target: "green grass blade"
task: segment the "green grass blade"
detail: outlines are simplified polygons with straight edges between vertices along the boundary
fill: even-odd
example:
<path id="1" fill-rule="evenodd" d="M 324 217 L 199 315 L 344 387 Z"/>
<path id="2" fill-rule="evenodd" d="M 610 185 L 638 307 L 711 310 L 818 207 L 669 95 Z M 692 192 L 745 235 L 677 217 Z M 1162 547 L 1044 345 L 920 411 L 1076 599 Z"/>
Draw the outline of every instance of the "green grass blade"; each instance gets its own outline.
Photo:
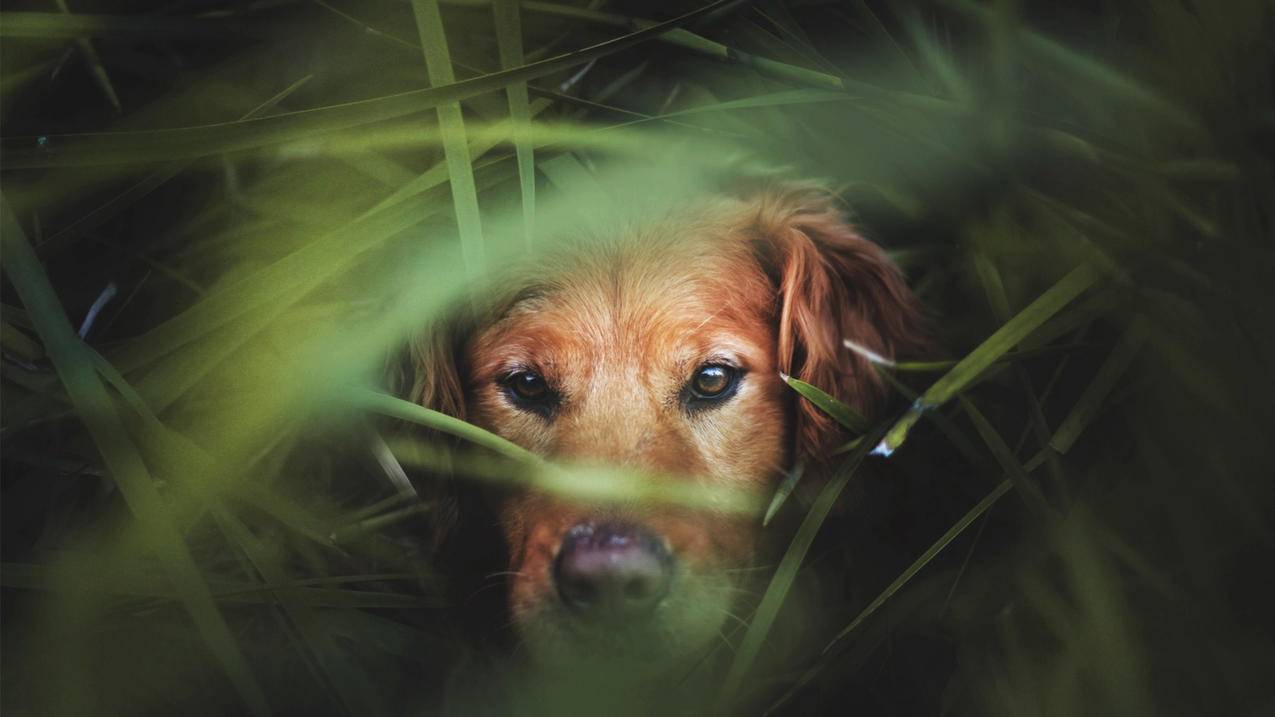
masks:
<path id="1" fill-rule="evenodd" d="M 1003 496 L 1036 469 L 1058 454 L 1052 444 L 1056 442 L 1069 447 L 1088 424 L 1093 414 L 1093 407 L 1098 405 L 1145 340 L 1145 329 L 1139 317 L 1129 328 L 1090 386 L 1095 397 L 1087 400 L 1083 395 L 1071 413 L 1079 418 L 1068 417 L 1054 434 L 1050 442 L 1022 466 L 1018 481 L 1013 477 L 1014 471 L 959 520 L 906 569 L 824 648 L 822 659 L 808 670 L 768 709 L 766 715 L 772 713 L 813 679 L 832 660 L 834 648 L 858 628 L 896 594 L 948 545 L 991 508 Z M 1017 462 L 1011 449 L 1006 445 L 996 450 L 1012 462 L 1011 469 Z"/>
<path id="2" fill-rule="evenodd" d="M 167 38 L 187 36 L 213 35 L 230 32 L 242 32 L 248 26 L 217 21 L 157 15 L 143 16 L 135 14 L 76 14 L 32 11 L 0 11 L 0 37 L 12 38 L 61 39 L 80 39 L 92 37 L 109 37 L 114 39 L 135 38 Z"/>
<path id="3" fill-rule="evenodd" d="M 633 505 L 668 505 L 723 514 L 738 514 L 749 520 L 760 519 L 763 503 L 756 491 L 692 480 L 688 476 L 663 474 L 596 463 L 555 464 L 534 455 L 512 464 L 507 458 L 483 452 L 461 452 L 433 442 L 403 438 L 390 445 L 395 456 L 401 463 L 503 486 L 562 496 L 576 502 L 618 503 Z M 435 421 L 438 416 L 426 416 L 427 420 Z M 413 404 L 408 403 L 404 412 L 410 411 Z"/>
<path id="4" fill-rule="evenodd" d="M 959 395 L 958 400 L 1002 470 L 1010 479 L 1022 498 L 1038 517 L 1043 517 L 1052 513 L 1041 491 L 1032 483 L 1027 473 L 1014 455 L 1014 451 L 978 408 L 965 395 Z"/>
<path id="5" fill-rule="evenodd" d="M 514 123 L 514 141 L 519 173 L 525 241 L 529 250 L 534 236 L 535 216 L 535 168 L 533 148 L 523 135 L 522 129 L 529 125 L 531 118 L 526 82 L 510 83 L 506 88 L 508 99 L 510 120 Z M 494 0 L 493 6 L 496 35 L 502 71 L 524 65 L 521 23 L 518 0 Z"/>
<path id="6" fill-rule="evenodd" d="M 768 526 L 802 478 L 805 471 L 804 463 L 798 463 L 792 470 L 786 473 L 785 477 L 768 506 L 762 522 L 763 527 Z"/>
<path id="7" fill-rule="evenodd" d="M 398 188 L 390 195 L 373 207 L 367 214 L 371 214 L 410 198 L 414 197 L 447 181 L 446 162 L 435 166 Z M 473 157 L 480 157 L 497 145 L 498 141 L 494 138 L 478 138 L 471 145 L 469 154 Z M 551 105 L 548 100 L 538 100 L 530 105 L 530 115 L 535 116 Z"/>
<path id="8" fill-rule="evenodd" d="M 910 565 L 844 628 L 825 647 L 820 660 L 800 676 L 794 684 L 770 706 L 764 714 L 771 715 L 813 680 L 830 662 L 834 648 L 847 636 L 857 629 L 915 577 L 919 572 L 972 524 L 985 514 L 996 502 L 1012 489 L 1013 483 L 1009 480 L 1004 480 L 963 516 Z"/>
<path id="9" fill-rule="evenodd" d="M 1182 107 L 1166 99 L 1157 92 L 1102 63 L 1037 33 L 1019 29 L 1018 36 L 1023 50 L 1073 76 L 1078 86 L 1104 90 L 1112 97 L 1133 100 L 1186 128 L 1193 129 L 1199 126 L 1198 120 Z M 943 4 L 956 10 L 963 15 L 974 18 L 988 25 L 997 22 L 997 10 L 986 4 L 975 3 L 970 0 L 943 0 Z"/>
<path id="10" fill-rule="evenodd" d="M 52 135 L 6 138 L 2 145 L 8 169 L 170 161 L 255 148 L 313 137 L 325 133 L 401 117 L 504 88 L 510 84 L 544 77 L 634 47 L 735 1 L 720 0 L 670 20 L 573 52 L 520 67 L 426 89 L 244 121 L 157 130 L 69 135 Z"/>
<path id="11" fill-rule="evenodd" d="M 738 648 L 720 693 L 719 706 L 724 713 L 728 713 L 762 647 L 796 577 L 797 573 L 819 530 L 845 486 L 854 475 L 868 453 L 868 449 L 881 434 L 877 431 L 847 458 L 823 488 L 811 507 L 781 560 Z"/>
<path id="12" fill-rule="evenodd" d="M 481 221 L 472 164 L 461 105 L 458 101 L 439 104 L 437 111 L 452 193 L 454 210 L 461 241 L 462 260 L 470 281 L 477 281 L 483 276 L 485 263 Z M 413 0 L 413 9 L 431 86 L 444 87 L 456 82 L 437 0 Z"/>
<path id="13" fill-rule="evenodd" d="M 1008 296 L 1000 273 L 991 257 L 976 243 L 971 252 L 975 267 L 994 316 L 1002 323 L 1009 319 L 1011 311 Z M 1048 441 L 1050 432 L 1042 407 L 1029 375 L 1021 365 L 1010 367 L 1015 379 L 1028 400 L 1032 430 L 1042 445 Z M 991 442 L 1000 438 L 995 432 L 985 433 L 992 428 L 984 419 L 981 426 L 978 421 L 983 418 L 971 403 L 966 402 L 966 409 L 1003 468 L 1009 465 Z M 1007 218 L 1003 207 L 998 207 L 994 213 L 998 235 L 1018 244 L 1022 239 L 1018 234 L 1017 227 Z M 1025 500 L 1036 509 L 1047 507 L 1042 496 L 1027 489 L 1025 478 L 1018 486 Z M 1056 457 L 1051 457 L 1048 466 L 1054 484 L 1060 486 L 1066 482 L 1061 466 Z M 991 239 L 992 231 L 986 230 L 977 232 L 976 237 L 985 242 Z M 1011 468 L 1007 468 L 1012 478 L 1017 475 Z M 1010 452 L 1010 461 L 1016 466 Z"/>
<path id="14" fill-rule="evenodd" d="M 901 24 L 911 38 L 921 59 L 951 97 L 959 102 L 967 103 L 973 95 L 969 85 L 952 57 L 931 35 L 917 11 L 913 8 L 901 12 Z"/>
<path id="15" fill-rule="evenodd" d="M 903 587 L 957 537 L 979 518 L 1013 487 L 1013 481 L 1007 479 L 998 484 L 993 490 L 963 516 L 912 563 L 849 624 L 826 645 L 823 652 L 827 654 L 835 645 L 856 629 L 870 617 Z"/>
<path id="16" fill-rule="evenodd" d="M 851 407 L 811 384 L 781 373 L 781 377 L 785 383 L 845 428 L 856 434 L 863 434 L 870 425 L 869 421 Z"/>
<path id="17" fill-rule="evenodd" d="M 351 389 L 348 395 L 351 404 L 359 409 L 425 426 L 434 430 L 463 439 L 520 462 L 538 463 L 542 460 L 536 455 L 500 436 L 456 418 L 392 396 L 364 389 Z"/>
<path id="18" fill-rule="evenodd" d="M 1081 394 L 1078 400 L 1050 440 L 1049 445 L 1060 454 L 1066 453 L 1072 446 L 1100 409 L 1103 402 L 1118 380 L 1128 368 L 1148 337 L 1144 318 L 1135 316 L 1093 379 Z"/>
<path id="19" fill-rule="evenodd" d="M 122 108 L 118 95 L 102 61 L 95 47 L 87 37 L 77 37 L 75 43 L 94 81 L 115 111 L 119 112 Z M 72 13 L 64 0 L 56 0 L 56 5 L 62 14 L 71 17 Z"/>
<path id="20" fill-rule="evenodd" d="M 945 403 L 961 391 L 997 359 L 1005 354 L 1045 321 L 1056 314 L 1075 298 L 1097 281 L 1099 274 L 1096 268 L 1087 263 L 1073 270 L 1002 326 L 927 390 L 908 412 L 895 423 L 878 446 L 874 449 L 874 453 L 888 456 L 901 445 L 924 411 L 933 409 Z"/>
<path id="21" fill-rule="evenodd" d="M 151 173 L 119 194 L 113 197 L 49 237 L 36 248 L 46 251 L 101 225 L 119 212 L 143 198 L 187 168 L 190 162 L 174 162 Z M 240 120 L 247 120 L 265 113 L 274 108 L 280 102 L 307 83 L 314 75 L 306 75 L 244 115 Z"/>
<path id="22" fill-rule="evenodd" d="M 81 420 L 85 423 L 112 476 L 138 522 L 153 537 L 157 555 L 204 640 L 251 711 L 259 715 L 271 714 L 267 699 L 244 658 L 182 538 L 165 513 L 165 507 L 137 451 L 115 415 L 113 403 L 61 307 L 38 260 L 6 202 L 0 199 L 3 214 L 0 235 L 5 256 L 5 270 L 27 309 Z"/>

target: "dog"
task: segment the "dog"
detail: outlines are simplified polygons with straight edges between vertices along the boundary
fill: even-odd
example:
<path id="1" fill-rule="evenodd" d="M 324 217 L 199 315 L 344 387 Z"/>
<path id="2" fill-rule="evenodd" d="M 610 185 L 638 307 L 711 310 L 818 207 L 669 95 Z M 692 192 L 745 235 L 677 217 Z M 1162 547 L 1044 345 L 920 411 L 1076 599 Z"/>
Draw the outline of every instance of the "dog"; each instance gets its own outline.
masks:
<path id="1" fill-rule="evenodd" d="M 475 424 L 539 455 L 567 464 L 619 466 L 664 481 L 726 488 L 767 501 L 787 468 L 800 460 L 817 476 L 846 437 L 838 424 L 786 386 L 781 374 L 811 383 L 868 416 L 877 415 L 890 391 L 876 367 L 844 345 L 845 338 L 886 357 L 912 354 L 925 344 L 921 309 L 897 266 L 848 222 L 833 194 L 821 184 L 768 177 L 635 205 L 621 219 L 558 230 L 558 237 L 500 276 L 478 309 L 412 343 L 410 400 Z M 517 638 L 538 663 L 578 668 L 605 663 L 635 680 L 690 663 L 717 639 L 739 602 L 746 570 L 754 565 L 763 534 L 759 515 L 634 501 L 588 501 L 525 487 L 500 493 L 493 507 L 504 543 L 507 609 Z"/>

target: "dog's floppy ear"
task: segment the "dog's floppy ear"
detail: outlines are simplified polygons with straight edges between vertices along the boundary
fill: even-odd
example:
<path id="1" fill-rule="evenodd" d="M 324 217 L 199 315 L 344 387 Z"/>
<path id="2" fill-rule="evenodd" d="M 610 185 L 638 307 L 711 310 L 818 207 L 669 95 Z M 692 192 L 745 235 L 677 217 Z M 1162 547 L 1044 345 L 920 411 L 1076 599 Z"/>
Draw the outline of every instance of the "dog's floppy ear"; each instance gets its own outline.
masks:
<path id="1" fill-rule="evenodd" d="M 755 212 L 752 231 L 760 244 L 760 254 L 778 289 L 778 365 L 783 372 L 816 386 L 869 417 L 879 410 L 889 391 L 884 379 L 865 356 L 844 346 L 846 339 L 887 359 L 916 356 L 926 344 L 919 305 L 896 266 L 877 245 L 863 238 L 848 224 L 830 192 L 816 185 L 787 183 L 761 188 L 749 198 Z M 798 453 L 819 463 L 844 437 L 837 424 L 808 401 L 798 401 L 795 436 Z"/>
<path id="2" fill-rule="evenodd" d="M 460 340 L 456 327 L 441 323 L 411 338 L 399 357 L 397 365 L 391 368 L 391 391 L 403 399 L 463 420 L 466 416 L 464 392 L 459 356 Z"/>

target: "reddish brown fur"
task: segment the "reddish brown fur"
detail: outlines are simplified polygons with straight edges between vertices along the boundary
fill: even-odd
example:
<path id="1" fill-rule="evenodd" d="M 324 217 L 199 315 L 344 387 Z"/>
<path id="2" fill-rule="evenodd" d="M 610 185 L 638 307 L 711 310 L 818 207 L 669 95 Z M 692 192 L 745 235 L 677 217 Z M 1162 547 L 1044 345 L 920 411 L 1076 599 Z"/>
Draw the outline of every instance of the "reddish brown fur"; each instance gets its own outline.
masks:
<path id="1" fill-rule="evenodd" d="M 812 185 L 787 184 L 768 187 L 741 197 L 710 197 L 623 237 L 561 248 L 501 284 L 510 288 L 506 299 L 458 346 L 439 339 L 416 347 L 418 378 L 412 397 L 421 403 L 467 419 L 533 451 L 565 461 L 618 465 L 766 494 L 785 465 L 799 455 L 820 461 L 841 438 L 837 425 L 805 401 L 797 403 L 778 375 L 782 371 L 820 387 L 870 415 L 886 394 L 874 367 L 841 345 L 845 336 L 889 357 L 919 345 L 917 306 L 900 275 L 878 247 L 860 237 L 845 223 L 828 193 Z M 639 521 L 664 538 L 688 578 L 682 582 L 688 603 L 732 582 L 722 570 L 750 565 L 759 530 L 757 518 L 648 506 L 588 506 L 526 490 L 506 499 L 499 513 L 510 555 L 510 602 L 515 622 L 532 640 L 563 640 L 550 568 L 565 531 L 578 522 L 604 515 Z M 676 399 L 697 366 L 723 357 L 736 362 L 746 371 L 737 396 L 710 412 L 690 416 Z M 516 368 L 534 368 L 563 393 L 562 408 L 552 421 L 511 406 L 500 389 L 499 378 Z"/>

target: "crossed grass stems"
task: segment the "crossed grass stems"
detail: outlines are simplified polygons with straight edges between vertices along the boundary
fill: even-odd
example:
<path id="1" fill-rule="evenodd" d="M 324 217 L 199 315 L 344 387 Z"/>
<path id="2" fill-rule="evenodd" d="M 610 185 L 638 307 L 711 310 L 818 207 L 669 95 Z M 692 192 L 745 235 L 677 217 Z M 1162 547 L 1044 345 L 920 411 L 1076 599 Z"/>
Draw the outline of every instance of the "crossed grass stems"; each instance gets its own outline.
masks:
<path id="1" fill-rule="evenodd" d="M 221 601 L 258 593 L 276 601 L 307 643 L 331 647 L 311 610 L 325 599 L 377 606 L 367 592 L 307 594 L 311 586 L 406 578 L 400 573 L 295 581 L 217 494 L 195 490 L 191 503 L 204 506 L 262 581 L 254 586 L 213 586 L 204 576 L 179 529 L 180 515 L 161 496 L 139 443 L 154 442 L 184 470 L 214 476 L 220 464 L 158 419 L 224 358 L 253 338 L 290 306 L 367 249 L 449 205 L 456 221 L 460 262 L 469 278 L 480 276 L 486 263 L 479 193 L 516 178 L 527 245 L 536 228 L 535 170 L 569 173 L 582 169 L 569 151 L 586 147 L 621 148 L 627 136 L 613 130 L 652 122 L 712 134 L 694 122 L 697 115 L 836 102 L 894 107 L 946 116 L 966 114 L 972 94 L 962 72 L 915 20 L 909 25 L 916 48 L 945 93 L 902 92 L 841 77 L 809 47 L 797 46 L 822 72 L 727 48 L 685 28 L 747 4 L 721 0 L 662 24 L 560 6 L 498 0 L 492 4 L 501 69 L 458 82 L 437 0 L 413 0 L 418 42 L 406 41 L 333 8 L 350 22 L 423 54 L 431 89 L 301 112 L 274 112 L 276 105 L 307 83 L 304 77 L 233 122 L 174 130 L 5 139 L 7 168 L 104 167 L 163 162 L 160 168 L 33 248 L 6 201 L 3 219 L 5 266 L 74 412 L 84 421 L 112 478 L 156 552 L 181 604 L 246 704 L 259 715 L 271 708 L 217 604 Z M 344 146 L 342 132 L 424 111 L 438 112 L 436 133 L 411 140 L 441 145 L 445 160 L 400 186 L 366 213 L 270 266 L 202 297 L 192 308 L 102 356 L 75 333 L 36 255 L 89 232 L 197 162 L 210 156 L 288 146 L 304 151 L 357 153 L 371 146 L 402 146 L 402 135 L 381 132 Z M 859 351 L 880 368 L 909 405 L 904 412 L 874 425 L 818 388 L 785 376 L 790 386 L 857 436 L 844 450 L 846 457 L 813 501 L 751 616 L 728 615 L 736 624 L 722 642 L 742 631 L 718 699 L 724 712 L 746 696 L 744 685 L 816 535 L 838 496 L 865 460 L 879 460 L 902 448 L 916 422 L 932 418 L 941 431 L 968 446 L 972 443 L 942 410 L 956 403 L 1005 476 L 839 632 L 772 708 L 779 707 L 835 660 L 852 635 L 1003 496 L 1016 490 L 1033 513 L 1048 521 L 1055 514 L 1031 474 L 1068 452 L 1099 412 L 1148 337 L 1144 320 L 1134 317 L 1062 422 L 1050 431 L 1038 414 L 1011 444 L 995 429 L 969 396 L 970 389 L 989 377 L 1019 370 L 1016 361 L 1060 350 L 1052 341 L 1112 315 L 1098 300 L 1128 289 L 1130 280 L 1096 247 L 1051 287 L 1012 316 L 995 264 L 976 256 L 980 280 L 1002 326 L 956 362 L 887 362 L 847 339 L 847 351 Z M 655 116 L 642 115 L 529 85 L 529 81 L 569 71 L 648 41 L 664 43 L 799 87 Z M 361 411 L 386 415 L 455 436 L 480 448 L 451 464 L 471 477 L 521 480 L 537 488 L 577 495 L 581 486 L 598 486 L 471 425 L 376 392 L 350 388 L 340 399 Z M 1019 51 L 1187 134 L 1203 131 L 1194 115 L 1126 77 L 972 3 L 952 1 L 950 9 L 1014 36 Z M 553 13 L 633 31 L 598 45 L 536 62 L 521 47 L 522 12 Z M 316 534 L 314 522 L 267 489 L 247 497 L 315 542 L 338 543 L 417 514 L 408 497 L 348 521 L 344 533 Z M 0 35 L 49 37 L 148 31 L 144 24 L 121 28 L 100 17 L 80 18 L 64 13 L 6 13 Z M 124 377 L 222 328 L 229 339 L 178 378 L 150 379 L 144 397 Z M 670 494 L 631 474 L 607 483 L 629 491 L 624 497 L 755 513 L 763 506 L 697 490 Z M 608 129 L 533 124 L 533 118 L 553 101 L 604 109 L 626 118 Z M 510 122 L 484 127 L 463 118 L 459 102 L 493 90 L 506 91 Z M 1026 125 L 1023 131 L 1046 136 L 1084 158 L 1113 156 L 1111 150 L 1053 127 Z M 405 463 L 441 464 L 427 444 L 391 445 L 391 452 Z M 903 372 L 936 373 L 940 377 L 918 396 L 893 376 Z M 765 510 L 768 521 L 792 493 L 801 474 L 795 473 L 777 489 Z M 1040 394 L 1025 386 L 1037 408 L 1046 401 L 1068 360 L 1065 345 L 1052 377 Z M 1090 217 L 1054 204 L 1071 226 L 1112 232 Z M 142 426 L 125 429 L 108 418 L 121 400 Z M 114 98 L 108 74 L 95 54 L 87 53 L 103 92 Z M 515 148 L 512 156 L 481 158 L 506 141 Z M 1034 435 L 1039 446 L 1028 461 L 1016 457 Z M 338 694 L 337 699 L 353 710 L 358 695 Z M 530 470 L 508 470 L 511 461 Z"/>

